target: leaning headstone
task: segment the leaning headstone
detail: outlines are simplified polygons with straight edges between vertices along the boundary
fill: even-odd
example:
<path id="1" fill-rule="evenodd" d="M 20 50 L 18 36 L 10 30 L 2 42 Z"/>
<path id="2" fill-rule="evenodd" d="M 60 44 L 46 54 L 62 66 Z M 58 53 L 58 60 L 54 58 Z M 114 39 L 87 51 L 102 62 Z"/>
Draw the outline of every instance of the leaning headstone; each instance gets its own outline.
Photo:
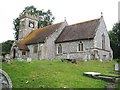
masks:
<path id="1" fill-rule="evenodd" d="M 117 62 L 115 65 L 115 72 L 118 72 L 119 70 L 119 64 Z"/>

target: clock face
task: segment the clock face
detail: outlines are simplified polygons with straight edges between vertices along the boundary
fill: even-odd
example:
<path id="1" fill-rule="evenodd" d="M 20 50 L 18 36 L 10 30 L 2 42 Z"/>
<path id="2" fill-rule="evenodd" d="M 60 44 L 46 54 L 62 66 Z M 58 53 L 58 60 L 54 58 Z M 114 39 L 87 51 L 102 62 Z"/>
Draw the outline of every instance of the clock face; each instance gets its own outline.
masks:
<path id="1" fill-rule="evenodd" d="M 29 22 L 29 26 L 30 28 L 34 28 L 34 22 Z"/>
<path id="2" fill-rule="evenodd" d="M 34 28 L 32 27 L 34 27 L 33 23 L 30 23 L 30 27 Z"/>

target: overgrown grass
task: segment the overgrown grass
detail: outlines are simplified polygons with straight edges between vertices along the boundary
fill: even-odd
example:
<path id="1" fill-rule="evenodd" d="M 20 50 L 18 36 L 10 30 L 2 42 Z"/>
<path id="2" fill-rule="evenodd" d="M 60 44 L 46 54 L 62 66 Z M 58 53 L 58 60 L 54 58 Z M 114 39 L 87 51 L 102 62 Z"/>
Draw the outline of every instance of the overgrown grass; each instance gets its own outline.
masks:
<path id="1" fill-rule="evenodd" d="M 117 62 L 113 61 L 107 62 L 102 62 L 94 60 L 85 62 L 78 62 L 78 64 L 64 63 L 60 61 L 56 60 L 49 61 L 47 60 L 40 60 L 42 61 L 35 60 L 29 63 L 24 61 L 20 62 L 20 61 L 13 60 L 15 61 L 12 61 L 12 64 L 8 64 L 4 63 L 2 65 L 3 70 L 7 72 L 11 79 L 12 80 L 13 88 L 104 88 L 105 83 L 104 81 L 91 78 L 87 77 L 82 74 L 85 72 L 98 72 L 104 74 L 111 75 L 115 75 L 114 72 L 114 64 Z"/>

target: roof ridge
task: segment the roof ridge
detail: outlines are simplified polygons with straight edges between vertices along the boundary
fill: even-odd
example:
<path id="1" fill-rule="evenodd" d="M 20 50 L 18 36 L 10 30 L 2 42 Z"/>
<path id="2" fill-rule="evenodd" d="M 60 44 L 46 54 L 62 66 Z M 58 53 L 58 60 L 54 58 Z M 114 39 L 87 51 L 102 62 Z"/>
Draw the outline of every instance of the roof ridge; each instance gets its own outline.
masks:
<path id="1" fill-rule="evenodd" d="M 49 27 L 50 26 L 51 26 L 63 23 L 64 22 L 59 22 L 61 23 L 58 23 L 50 25 L 40 28 L 33 30 L 25 37 L 23 38 L 25 39 L 29 37 L 33 32 L 37 32 L 41 30 L 41 31 L 44 30 L 44 29 Z"/>
<path id="2" fill-rule="evenodd" d="M 45 26 L 41 28 L 37 28 L 40 29 L 47 28 L 47 27 L 59 24 L 63 23 L 64 22 L 60 22 L 58 23 L 57 23 Z M 37 29 L 36 28 L 36 30 L 37 30 Z"/>
<path id="3" fill-rule="evenodd" d="M 55 42 L 57 43 L 61 42 L 77 40 L 84 39 L 93 39 L 94 38 L 94 34 L 97 33 L 95 31 L 98 27 L 100 23 L 100 19 L 102 18 L 96 18 L 98 19 L 94 19 L 82 22 L 71 25 L 66 26 L 63 30 L 59 36 L 56 40 Z"/>
<path id="4" fill-rule="evenodd" d="M 97 20 L 100 20 L 100 18 L 96 18 L 98 19 L 93 19 L 81 22 L 69 25 L 67 26 L 72 26 L 80 24 L 82 24 L 90 22 Z"/>

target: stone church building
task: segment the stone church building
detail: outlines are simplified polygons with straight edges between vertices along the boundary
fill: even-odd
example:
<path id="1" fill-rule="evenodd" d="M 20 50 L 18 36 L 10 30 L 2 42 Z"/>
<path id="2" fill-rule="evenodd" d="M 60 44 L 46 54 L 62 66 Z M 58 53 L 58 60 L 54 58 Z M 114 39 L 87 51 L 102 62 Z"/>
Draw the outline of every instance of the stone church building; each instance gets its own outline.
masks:
<path id="1" fill-rule="evenodd" d="M 31 58 L 33 60 L 53 60 L 58 59 L 56 60 L 63 59 L 70 59 L 85 60 L 89 60 L 93 59 L 98 60 L 112 60 L 113 56 L 113 54 L 110 45 L 110 41 L 106 27 L 103 16 L 102 16 L 99 18 L 71 25 L 68 25 L 66 20 L 65 20 L 62 22 L 56 24 L 50 25 L 47 26 L 42 28 L 38 28 L 38 25 L 39 17 L 32 15 L 25 13 L 27 14 L 21 15 L 20 16 L 20 25 L 19 36 L 19 40 L 14 43 L 11 49 L 11 56 L 14 58 L 27 60 L 27 58 Z"/>

